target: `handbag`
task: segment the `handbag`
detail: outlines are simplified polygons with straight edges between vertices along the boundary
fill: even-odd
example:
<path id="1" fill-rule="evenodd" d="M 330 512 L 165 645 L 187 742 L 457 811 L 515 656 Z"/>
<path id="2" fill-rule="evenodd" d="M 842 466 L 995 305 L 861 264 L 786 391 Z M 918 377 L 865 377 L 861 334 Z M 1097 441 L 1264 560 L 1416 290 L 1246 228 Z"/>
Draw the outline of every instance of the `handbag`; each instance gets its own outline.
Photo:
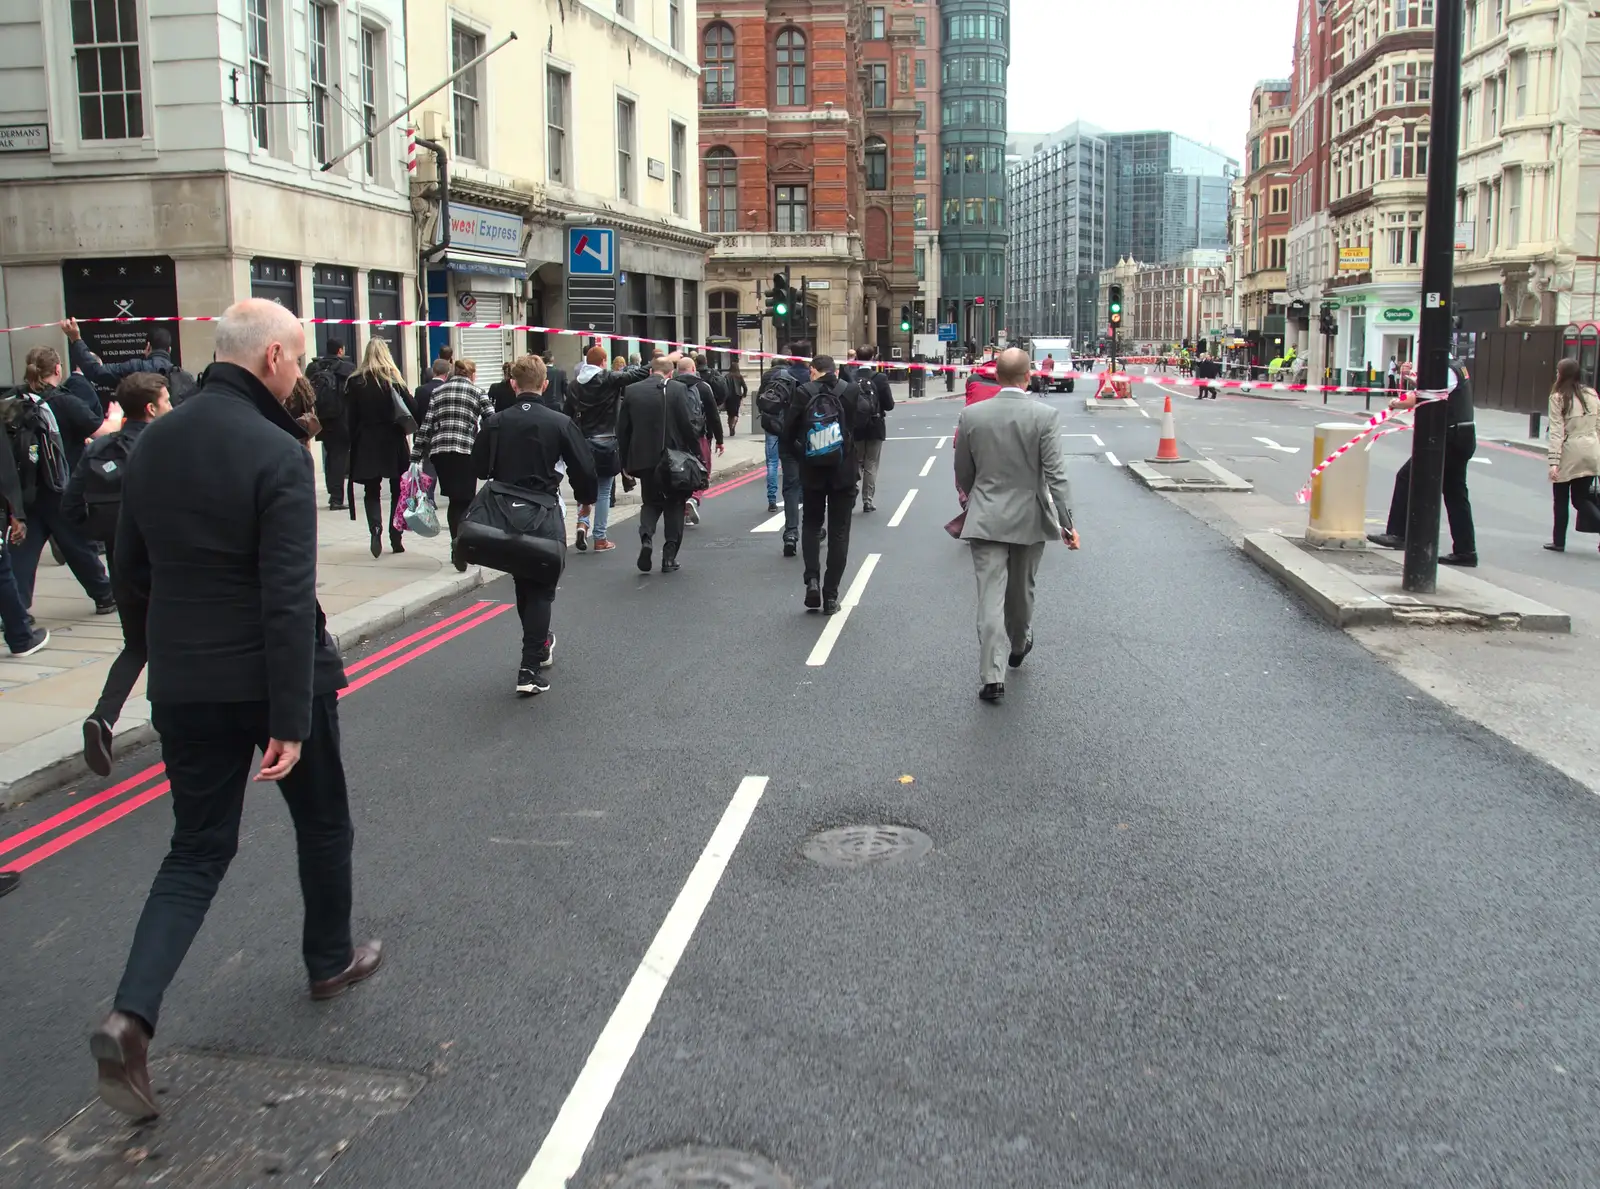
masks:
<path id="1" fill-rule="evenodd" d="M 421 465 L 414 463 L 401 479 L 400 486 L 401 506 L 396 512 L 394 528 L 398 531 L 411 531 L 422 537 L 430 538 L 438 535 L 440 528 L 435 501 L 431 492 L 433 481 L 422 469 Z"/>
<path id="2" fill-rule="evenodd" d="M 491 479 L 478 491 L 459 526 L 453 548 L 454 561 L 498 570 L 552 589 L 563 573 L 566 547 L 564 519 L 559 498 Z M 492 430 L 489 473 L 494 475 L 499 428 Z"/>
<path id="3" fill-rule="evenodd" d="M 1597 494 L 1595 478 L 1590 478 L 1582 496 L 1576 505 L 1576 531 L 1584 534 L 1600 533 L 1600 498 Z"/>
<path id="4" fill-rule="evenodd" d="M 656 468 L 655 476 L 657 484 L 664 493 L 686 497 L 704 488 L 709 481 L 709 473 L 698 454 L 666 446 L 666 434 L 669 411 L 667 399 L 667 385 L 662 386 L 662 457 Z"/>
<path id="5" fill-rule="evenodd" d="M 392 422 L 403 434 L 410 435 L 417 431 L 418 426 L 409 404 L 392 383 L 386 383 L 391 400 Z"/>

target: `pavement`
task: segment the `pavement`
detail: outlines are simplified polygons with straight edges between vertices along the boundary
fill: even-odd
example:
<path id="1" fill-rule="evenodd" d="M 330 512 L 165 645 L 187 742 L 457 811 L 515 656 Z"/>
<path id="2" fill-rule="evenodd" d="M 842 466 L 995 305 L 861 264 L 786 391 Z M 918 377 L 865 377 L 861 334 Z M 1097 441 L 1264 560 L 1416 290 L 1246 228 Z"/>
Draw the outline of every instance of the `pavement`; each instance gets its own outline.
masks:
<path id="1" fill-rule="evenodd" d="M 33 612 L 38 623 L 52 632 L 48 648 L 24 659 L 0 654 L 0 806 L 16 804 L 62 782 L 83 776 L 81 724 L 93 708 L 122 638 L 116 616 L 96 616 L 91 602 L 66 567 L 55 564 L 47 552 L 37 577 Z M 417 616 L 441 601 L 476 589 L 486 578 L 475 566 L 459 574 L 450 563 L 448 534 L 429 539 L 406 533 L 404 554 L 390 554 L 386 535 L 383 556 L 371 558 L 364 512 L 352 521 L 347 512 L 324 508 L 318 522 L 318 594 L 334 636 L 347 648 Z M 713 483 L 723 482 L 764 463 L 764 436 L 749 434 L 727 437 L 725 454 L 714 461 Z M 117 727 L 118 749 L 127 749 L 153 739 L 142 675 Z M 638 515 L 638 494 L 624 495 L 620 488 L 613 523 L 622 523 Z M 316 451 L 319 491 L 323 488 L 320 451 Z"/>
<path id="2" fill-rule="evenodd" d="M 803 612 L 799 562 L 782 559 L 758 480 L 710 498 L 675 575 L 640 575 L 625 558 L 572 557 L 555 606 L 553 690 L 527 702 L 511 697 L 518 632 L 501 578 L 349 651 L 350 666 L 373 679 L 342 702 L 342 736 L 356 822 L 356 929 L 387 944 L 378 976 L 331 1004 L 308 1003 L 299 963 L 291 827 L 276 797 L 250 796 L 240 851 L 168 998 L 154 1050 L 166 1116 L 144 1128 L 117 1124 L 93 1100 L 85 1035 L 107 1008 L 134 923 L 171 828 L 152 748 L 125 755 L 111 781 L 73 782 L 0 818 L 0 851 L 27 870 L 0 906 L 0 991 L 9 1007 L 0 1106 L 0 1183 L 22 1185 L 317 1183 L 335 1189 L 758 1186 L 770 1189 L 1592 1185 L 1596 1183 L 1600 801 L 1580 783 L 1423 691 L 1369 647 L 1316 618 L 1199 515 L 1191 501 L 1264 500 L 1257 492 L 1168 498 L 1139 487 L 1121 466 L 1159 432 L 1141 417 L 1111 427 L 1059 399 L 1083 551 L 1046 550 L 1031 653 L 999 708 L 978 702 L 971 563 L 941 529 L 955 509 L 950 442 L 959 405 L 935 402 L 892 415 L 875 513 L 853 522 L 846 616 Z M 1238 409 L 1210 402 L 1185 421 L 1219 441 Z"/>

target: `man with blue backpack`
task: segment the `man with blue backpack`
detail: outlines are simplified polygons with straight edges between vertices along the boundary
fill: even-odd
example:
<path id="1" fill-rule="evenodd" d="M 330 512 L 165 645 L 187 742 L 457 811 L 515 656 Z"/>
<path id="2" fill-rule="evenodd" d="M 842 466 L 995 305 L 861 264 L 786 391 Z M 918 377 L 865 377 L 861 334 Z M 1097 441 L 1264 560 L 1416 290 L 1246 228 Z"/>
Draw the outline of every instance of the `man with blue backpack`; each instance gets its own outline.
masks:
<path id="1" fill-rule="evenodd" d="M 818 354 L 810 363 L 810 381 L 796 389 L 788 406 L 782 439 L 798 462 L 803 498 L 801 541 L 804 562 L 805 608 L 832 615 L 839 610 L 839 586 L 846 568 L 852 516 L 860 478 L 854 442 L 864 413 L 859 385 L 839 379 L 833 357 Z M 826 569 L 821 564 L 821 546 L 825 531 L 828 543 Z"/>

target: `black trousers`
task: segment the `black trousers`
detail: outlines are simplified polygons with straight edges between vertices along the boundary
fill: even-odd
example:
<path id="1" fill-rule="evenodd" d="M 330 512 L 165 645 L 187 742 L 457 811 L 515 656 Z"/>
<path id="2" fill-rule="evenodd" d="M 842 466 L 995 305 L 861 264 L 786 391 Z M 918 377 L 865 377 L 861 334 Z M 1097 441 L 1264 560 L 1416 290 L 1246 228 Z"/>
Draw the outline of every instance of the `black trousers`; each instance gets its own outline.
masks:
<path id="1" fill-rule="evenodd" d="M 665 493 L 653 477 L 644 477 L 640 479 L 642 506 L 640 520 L 640 536 L 642 544 L 651 544 L 658 522 L 664 519 L 664 546 L 674 552 L 679 548 L 684 534 L 685 495 Z"/>
<path id="2" fill-rule="evenodd" d="M 350 440 L 342 434 L 331 438 L 325 433 L 319 439 L 321 443 L 325 484 L 330 505 L 342 505 L 346 498 L 346 487 L 349 470 Z"/>
<path id="3" fill-rule="evenodd" d="M 145 624 L 142 618 L 136 620 L 124 608 L 124 599 L 118 598 L 117 605 L 124 646 L 112 663 L 93 713 L 94 717 L 112 726 L 116 723 L 132 690 L 147 662 Z M 113 544 L 106 541 L 106 558 L 114 593 L 117 587 Z"/>
<path id="4" fill-rule="evenodd" d="M 394 476 L 387 480 L 390 496 L 388 521 L 383 521 L 381 498 L 384 479 L 362 482 L 364 508 L 369 531 L 382 533 L 386 528 L 391 543 L 398 543 L 402 535 L 393 528 L 394 518 L 400 505 L 399 486 L 399 476 Z"/>
<path id="5" fill-rule="evenodd" d="M 241 817 L 256 750 L 268 742 L 268 704 L 155 703 L 152 722 L 160 736 L 175 821 L 171 843 L 148 895 L 114 1002 L 116 1009 L 139 1017 L 155 1030 L 163 997 L 205 919 L 206 913 L 237 849 Z M 341 755 L 336 694 L 314 698 L 311 732 L 297 765 L 278 785 L 294 822 L 304 914 L 302 953 L 311 980 L 329 979 L 345 969 L 353 957 L 351 930 L 353 832 Z"/>
<path id="6" fill-rule="evenodd" d="M 1594 477 L 1584 476 L 1569 481 L 1552 483 L 1553 509 L 1553 524 L 1552 543 L 1564 546 L 1569 526 L 1569 502 L 1572 509 L 1582 511 L 1596 502 Z M 1580 532 L 1583 521 L 1580 517 Z"/>
<path id="7" fill-rule="evenodd" d="M 545 643 L 549 639 L 555 588 L 538 584 L 527 579 L 513 576 L 517 610 L 523 626 L 523 636 L 520 667 L 529 670 L 537 668 L 544 655 Z"/>
<path id="8" fill-rule="evenodd" d="M 1475 426 L 1469 425 L 1451 426 L 1447 431 L 1443 478 L 1443 500 L 1455 553 L 1459 555 L 1477 555 L 1475 534 L 1467 483 L 1468 465 L 1476 450 Z M 1411 462 L 1409 458 L 1400 468 L 1396 476 L 1386 528 L 1387 534 L 1405 538 L 1411 479 Z"/>
<path id="9" fill-rule="evenodd" d="M 438 474 L 440 493 L 448 500 L 447 521 L 451 538 L 455 537 L 466 512 L 477 492 L 477 481 L 469 454 L 454 452 L 440 452 L 430 456 Z"/>
<path id="10" fill-rule="evenodd" d="M 801 543 L 805 579 L 809 581 L 820 576 L 824 596 L 836 596 L 847 563 L 852 517 L 858 489 L 854 486 L 841 490 L 831 491 L 808 488 L 803 491 L 803 505 Z M 828 536 L 827 562 L 825 572 L 820 564 L 821 534 L 825 519 Z"/>
<path id="11" fill-rule="evenodd" d="M 34 502 L 25 506 L 27 533 L 20 545 L 8 546 L 17 588 L 24 605 L 31 607 L 38 564 L 46 545 L 53 540 L 59 545 L 66 563 L 85 592 L 98 603 L 111 599 L 111 587 L 104 568 L 91 543 L 78 527 L 66 519 L 62 511 L 61 494 L 40 489 Z"/>

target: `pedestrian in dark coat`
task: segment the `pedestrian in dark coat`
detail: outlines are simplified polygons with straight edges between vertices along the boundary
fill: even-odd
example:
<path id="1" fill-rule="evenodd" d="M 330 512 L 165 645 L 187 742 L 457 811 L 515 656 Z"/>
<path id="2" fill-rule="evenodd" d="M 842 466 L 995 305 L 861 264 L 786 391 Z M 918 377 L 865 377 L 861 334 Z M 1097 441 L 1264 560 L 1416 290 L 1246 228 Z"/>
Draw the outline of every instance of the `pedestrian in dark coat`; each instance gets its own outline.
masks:
<path id="1" fill-rule="evenodd" d="M 369 340 L 362 363 L 346 383 L 346 415 L 350 449 L 350 516 L 355 519 L 354 487 L 361 484 L 373 558 L 381 556 L 381 540 L 386 523 L 392 553 L 404 553 L 401 535 L 394 527 L 394 518 L 399 506 L 399 481 L 409 464 L 409 446 L 405 430 L 396 423 L 395 393 L 402 398 L 414 421 L 418 421 L 411 396 L 384 340 L 375 337 Z M 385 480 L 390 490 L 388 522 L 382 521 L 381 490 Z"/>
<path id="2" fill-rule="evenodd" d="M 345 685 L 344 669 L 316 598 L 317 504 L 313 466 L 299 442 L 303 432 L 286 410 L 305 345 L 305 330 L 291 312 L 262 298 L 229 306 L 216 326 L 216 358 L 202 390 L 144 432 L 126 467 L 116 544 L 119 600 L 145 621 L 149 655 L 148 695 L 170 785 L 174 833 L 139 920 L 112 1012 L 90 1038 L 101 1097 L 110 1107 L 138 1119 L 159 1114 L 146 1059 L 165 993 L 205 919 L 238 844 L 244 800 L 257 748 L 264 753 L 256 781 L 277 782 L 293 818 L 304 912 L 302 952 L 312 999 L 329 999 L 377 971 L 380 943 L 351 944 L 352 827 L 340 750 L 337 691 Z"/>
<path id="3" fill-rule="evenodd" d="M 624 393 L 617 426 L 618 450 L 625 472 L 640 480 L 643 506 L 640 519 L 641 550 L 637 562 L 639 570 L 648 574 L 652 565 L 653 536 L 660 520 L 665 519 L 662 573 L 678 570 L 677 558 L 683 535 L 686 492 L 667 492 L 659 482 L 658 469 L 668 448 L 698 454 L 700 446 L 699 401 L 683 384 L 671 378 L 675 364 L 664 356 L 652 361 L 650 377 L 629 386 Z"/>

